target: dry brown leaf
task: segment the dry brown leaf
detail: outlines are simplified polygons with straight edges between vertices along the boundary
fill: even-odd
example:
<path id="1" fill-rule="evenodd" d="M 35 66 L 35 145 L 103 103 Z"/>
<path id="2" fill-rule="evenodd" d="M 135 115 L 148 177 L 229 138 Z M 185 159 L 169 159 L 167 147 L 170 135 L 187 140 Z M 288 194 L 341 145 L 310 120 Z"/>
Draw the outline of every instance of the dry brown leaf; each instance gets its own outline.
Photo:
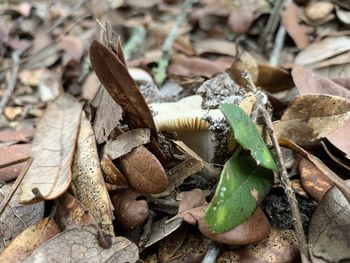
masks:
<path id="1" fill-rule="evenodd" d="M 14 145 L 6 146 L 0 148 L 0 165 L 1 165 L 28 157 L 30 154 L 31 144 L 18 144 Z M 0 169 L 0 180 L 7 182 L 16 179 L 18 175 L 19 175 L 21 171 L 26 165 L 25 163 L 21 163 Z"/>
<path id="2" fill-rule="evenodd" d="M 330 58 L 314 64 L 310 64 L 312 65 L 308 66 L 314 69 L 318 69 L 327 67 L 335 65 L 339 65 L 348 64 L 350 60 L 350 52 L 348 51 L 346 52 L 341 54 Z"/>
<path id="3" fill-rule="evenodd" d="M 236 50 L 237 48 L 235 43 L 226 40 L 212 39 L 205 39 L 195 43 L 194 46 L 196 53 L 196 54 L 201 55 L 207 53 L 212 53 L 217 54 L 226 55 L 234 57 L 236 56 Z"/>
<path id="4" fill-rule="evenodd" d="M 312 94 L 308 95 L 298 95 L 289 105 L 289 106 L 282 116 L 280 121 L 274 122 L 274 127 L 278 138 L 287 138 L 292 140 L 299 144 L 304 145 L 309 144 L 320 138 L 325 137 L 345 123 L 345 121 L 349 118 L 350 108 L 350 102 L 349 102 L 343 98 L 337 96 L 323 95 L 315 95 Z"/>
<path id="5" fill-rule="evenodd" d="M 112 212 L 111 203 L 101 171 L 94 134 L 90 123 L 83 112 L 81 119 L 80 129 L 77 144 L 77 148 L 74 157 L 72 179 L 72 183 L 71 185 L 75 196 L 90 212 L 99 227 L 108 235 L 114 236 L 114 232 L 112 220 Z"/>
<path id="6" fill-rule="evenodd" d="M 31 128 L 27 128 L 29 129 L 17 130 L 19 131 L 5 130 L 7 129 L 0 131 L 0 142 L 28 142 L 33 138 L 35 130 Z"/>
<path id="7" fill-rule="evenodd" d="M 347 139 L 350 131 L 350 120 L 346 121 L 344 125 L 343 125 L 339 128 L 328 135 L 327 138 L 331 143 L 339 149 L 345 154 L 347 158 L 350 158 L 350 140 Z"/>
<path id="8" fill-rule="evenodd" d="M 230 262 L 234 263 L 243 262 L 266 263 L 278 263 L 297 262 L 300 256 L 298 244 L 297 237 L 294 231 L 290 230 L 286 230 L 272 229 L 270 235 L 265 239 L 255 244 L 250 245 L 231 249 L 222 253 L 217 259 L 217 262 Z"/>
<path id="9" fill-rule="evenodd" d="M 206 197 L 203 191 L 204 190 L 199 189 L 195 188 L 197 189 L 193 189 L 190 191 L 185 192 L 181 201 L 179 207 L 178 213 L 181 213 L 191 209 L 197 207 L 204 205 L 206 202 Z"/>
<path id="10" fill-rule="evenodd" d="M 104 149 L 105 154 L 106 154 L 113 160 L 125 155 L 130 152 L 135 148 L 145 144 L 149 143 L 150 139 L 150 130 L 148 129 L 134 129 L 124 133 L 120 134 L 118 137 L 112 140 L 108 140 Z"/>
<path id="11" fill-rule="evenodd" d="M 73 59 L 77 61 L 81 61 L 80 60 L 83 55 L 84 49 L 84 47 L 80 39 L 70 35 L 65 35 L 67 36 L 63 36 L 59 39 L 58 46 L 65 51 L 69 55 L 70 59 L 67 60 Z"/>
<path id="12" fill-rule="evenodd" d="M 300 25 L 300 16 L 298 8 L 293 2 L 289 2 L 285 4 L 285 8 L 281 15 L 283 25 L 295 43 L 298 48 L 303 48 L 309 44 L 308 33 L 309 30 L 304 26 Z"/>
<path id="13" fill-rule="evenodd" d="M 113 205 L 115 209 L 115 214 L 118 221 L 123 228 L 128 230 L 136 228 L 142 224 L 146 221 L 149 215 L 149 211 L 147 202 L 144 196 L 133 190 L 123 190 L 112 193 L 111 198 Z"/>
<path id="14" fill-rule="evenodd" d="M 232 32 L 233 32 L 237 34 L 244 34 L 248 32 L 255 19 L 254 13 L 255 9 L 251 7 L 247 6 L 243 6 L 232 11 L 228 19 L 228 25 Z"/>
<path id="15" fill-rule="evenodd" d="M 132 187 L 136 190 L 142 193 L 149 193 L 153 194 L 160 193 L 166 190 L 168 185 L 168 179 L 163 167 L 155 156 L 143 146 L 141 146 L 134 149 L 129 153 L 119 159 L 116 160 L 117 166 L 125 176 Z"/>
<path id="16" fill-rule="evenodd" d="M 80 122 L 82 107 L 78 101 L 69 95 L 63 94 L 51 104 L 48 107 L 38 125 L 32 145 L 31 154 L 34 160 L 20 187 L 21 191 L 21 202 L 26 203 L 31 203 L 36 202 L 42 199 L 47 200 L 51 200 L 57 198 L 67 190 L 71 181 L 71 168 Z"/>
<path id="17" fill-rule="evenodd" d="M 111 160 L 107 155 L 102 156 L 101 164 L 101 168 L 104 178 L 106 182 L 117 186 L 118 189 L 128 188 L 129 187 L 129 183 L 127 181 L 124 176 L 114 164 Z"/>
<path id="18" fill-rule="evenodd" d="M 292 79 L 290 74 L 287 72 L 279 68 L 270 66 L 265 64 L 259 64 L 258 67 L 258 78 L 256 84 L 258 86 L 264 89 L 269 92 L 277 92 L 293 88 L 294 86 L 293 79 Z"/>
<path id="19" fill-rule="evenodd" d="M 218 59 L 214 61 L 198 57 L 187 57 L 183 55 L 179 55 L 173 58 L 172 57 L 170 64 L 168 68 L 168 74 L 173 75 L 190 77 L 203 76 L 208 78 L 212 77 L 217 74 L 222 73 L 230 67 L 233 61 L 233 58 L 223 57 Z"/>
<path id="20" fill-rule="evenodd" d="M 4 213 L 0 216 L 0 240 L 3 240 L 0 243 L 0 251 L 2 251 L 7 244 L 19 234 L 28 227 L 33 225 L 39 222 L 43 218 L 44 214 L 44 202 L 40 202 L 35 204 L 29 205 L 23 205 L 19 203 L 19 195 L 17 190 L 14 195 L 9 204 L 5 209 Z M 6 184 L 0 188 L 0 204 L 4 199 L 4 195 L 7 195 L 11 191 L 12 187 L 12 183 L 8 183 L 10 184 Z"/>
<path id="21" fill-rule="evenodd" d="M 329 180 L 325 174 L 319 169 L 316 166 L 306 159 L 303 158 L 300 162 L 299 165 L 299 170 L 302 184 L 304 188 L 307 192 L 311 196 L 318 202 L 320 202 L 325 193 L 335 184 L 330 180 Z"/>
<path id="22" fill-rule="evenodd" d="M 235 60 L 231 66 L 227 71 L 232 79 L 238 84 L 241 86 L 245 86 L 246 85 L 246 81 L 242 76 L 242 74 L 245 70 L 248 71 L 253 82 L 256 82 L 258 77 L 258 65 L 255 59 L 248 52 L 244 51 L 242 52 L 237 52 L 237 54 L 235 58 Z"/>
<path id="23" fill-rule="evenodd" d="M 33 252 L 31 256 L 26 259 L 23 263 L 40 263 L 38 262 L 55 263 L 59 259 L 63 259 L 70 262 L 98 262 L 102 263 L 105 262 L 124 263 L 126 262 L 133 263 L 137 262 L 139 255 L 138 249 L 135 244 L 123 237 L 111 237 L 111 245 L 107 250 L 99 245 L 98 236 L 98 229 L 92 225 L 67 230 L 54 237 Z"/>
<path id="24" fill-rule="evenodd" d="M 79 201 L 67 192 L 57 199 L 57 203 L 55 215 L 55 219 L 60 227 L 62 231 L 73 228 L 78 228 L 83 225 L 96 224 L 92 216 L 86 207 Z"/>
<path id="25" fill-rule="evenodd" d="M 26 258 L 38 247 L 43 244 L 48 240 L 58 234 L 60 231 L 55 221 L 49 218 L 45 218 L 36 224 L 31 226 L 26 229 L 13 240 L 0 255 L 0 262 L 5 263 L 18 263 L 22 262 Z"/>
<path id="26" fill-rule="evenodd" d="M 340 37 L 332 37 L 326 38 L 320 41 L 312 43 L 305 48 L 296 56 L 295 60 L 295 64 L 306 65 L 318 62 L 331 57 L 339 54 L 346 51 L 350 50 L 350 36 L 342 36 Z"/>

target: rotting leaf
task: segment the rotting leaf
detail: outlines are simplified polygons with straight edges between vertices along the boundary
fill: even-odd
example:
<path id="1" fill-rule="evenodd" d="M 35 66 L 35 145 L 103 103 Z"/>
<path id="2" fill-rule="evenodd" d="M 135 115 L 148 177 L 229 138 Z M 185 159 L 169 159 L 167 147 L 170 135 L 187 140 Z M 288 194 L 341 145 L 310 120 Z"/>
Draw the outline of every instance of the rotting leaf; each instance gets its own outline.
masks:
<path id="1" fill-rule="evenodd" d="M 234 136 L 237 142 L 246 150 L 250 150 L 252 157 L 256 160 L 257 164 L 271 170 L 277 170 L 277 167 L 273 157 L 270 152 L 262 138 L 256 126 L 250 118 L 238 105 L 230 104 L 222 104 L 220 108 L 232 128 L 234 132 Z"/>
<path id="2" fill-rule="evenodd" d="M 0 255 L 0 262 L 5 263 L 20 263 L 26 258 L 38 247 L 43 244 L 48 240 L 56 235 L 60 232 L 59 228 L 54 220 L 49 218 L 45 218 L 36 224 L 31 226 L 26 229 L 15 238 L 6 248 Z"/>
<path id="3" fill-rule="evenodd" d="M 95 221 L 90 213 L 86 207 L 79 201 L 67 192 L 57 199 L 57 203 L 55 215 L 55 219 L 60 227 L 62 231 L 73 228 L 78 228 L 84 225 L 95 224 Z"/>
<path id="4" fill-rule="evenodd" d="M 343 98 L 335 96 L 325 95 L 307 94 L 309 95 L 298 95 L 289 105 L 289 106 L 282 116 L 280 121 L 274 122 L 274 127 L 278 138 L 288 138 L 301 145 L 306 145 L 311 143 L 320 138 L 325 137 L 343 124 L 350 117 L 350 102 Z"/>
<path id="5" fill-rule="evenodd" d="M 43 218 L 44 214 L 44 202 L 40 202 L 35 204 L 29 205 L 23 205 L 19 203 L 20 196 L 17 190 L 12 198 L 0 218 L 0 252 L 4 249 L 5 245 L 19 234 L 28 227 L 37 223 Z M 0 188 L 0 203 L 4 200 L 4 196 L 6 196 L 11 191 L 12 187 L 12 183 L 8 183 Z"/>
<path id="6" fill-rule="evenodd" d="M 350 206 L 349 202 L 337 188 L 338 187 L 334 187 L 329 191 L 327 192 L 314 212 L 310 222 L 308 238 L 310 246 L 310 253 L 314 262 L 347 262 L 350 258 L 349 248 L 350 232 Z M 350 182 L 348 179 L 346 183 L 350 188 Z"/>
<path id="7" fill-rule="evenodd" d="M 272 186 L 273 180 L 273 175 L 272 171 L 256 165 L 255 161 L 251 157 L 245 156 L 237 156 L 229 159 L 226 163 L 223 170 L 214 196 L 210 203 L 205 216 L 209 229 L 215 233 L 221 233 L 232 229 L 242 223 L 250 217 L 256 208 L 258 203 L 262 201 Z"/>
<path id="8" fill-rule="evenodd" d="M 120 189 L 127 188 L 129 187 L 129 183 L 127 181 L 124 176 L 114 164 L 111 160 L 107 155 L 102 156 L 101 164 L 101 168 L 104 178 L 104 180 L 108 183 L 115 185 Z"/>
<path id="9" fill-rule="evenodd" d="M 134 129 L 124 133 L 123 133 L 116 138 L 112 140 L 108 140 L 104 149 L 104 152 L 113 160 L 125 155 L 130 152 L 135 148 L 145 144 L 149 142 L 150 140 L 150 130 L 148 129 Z"/>
<path id="10" fill-rule="evenodd" d="M 293 88 L 294 86 L 293 80 L 290 74 L 287 72 L 279 68 L 270 66 L 265 64 L 259 64 L 258 67 L 258 78 L 256 84 L 259 87 L 269 92 L 277 92 Z"/>
<path id="11" fill-rule="evenodd" d="M 41 262 L 52 263 L 57 262 L 57 260 L 63 258 L 67 261 L 74 262 L 107 262 L 124 263 L 126 262 L 133 263 L 137 261 L 139 257 L 138 249 L 136 245 L 124 237 L 111 237 L 111 247 L 107 249 L 100 247 L 98 240 L 98 234 L 99 230 L 93 225 L 79 227 L 67 230 L 57 235 L 37 249 L 23 262 L 26 263 L 37 263 Z"/>
<path id="12" fill-rule="evenodd" d="M 69 95 L 63 94 L 52 103 L 48 107 L 38 125 L 32 145 L 31 155 L 34 159 L 32 164 L 22 182 L 21 186 L 21 202 L 26 203 L 31 203 L 36 202 L 42 199 L 49 200 L 57 198 L 67 190 L 71 181 L 71 168 L 79 127 L 82 107 L 78 101 Z M 34 188 L 36 194 L 32 193 Z"/>
<path id="13" fill-rule="evenodd" d="M 143 146 L 139 146 L 124 156 L 116 160 L 117 166 L 123 174 L 127 179 L 130 185 L 136 190 L 142 193 L 149 193 L 153 194 L 160 193 L 166 190 L 168 185 L 168 180 L 167 176 L 163 167 L 156 157 L 148 150 Z"/>
<path id="14" fill-rule="evenodd" d="M 86 206 L 94 218 L 98 226 L 107 234 L 114 236 L 114 231 L 112 221 L 112 213 L 111 202 L 105 184 L 100 166 L 94 134 L 90 123 L 83 112 L 81 119 L 80 129 L 77 144 L 77 148 L 74 156 L 72 180 L 72 184 L 71 184 L 74 195 L 82 204 Z"/>

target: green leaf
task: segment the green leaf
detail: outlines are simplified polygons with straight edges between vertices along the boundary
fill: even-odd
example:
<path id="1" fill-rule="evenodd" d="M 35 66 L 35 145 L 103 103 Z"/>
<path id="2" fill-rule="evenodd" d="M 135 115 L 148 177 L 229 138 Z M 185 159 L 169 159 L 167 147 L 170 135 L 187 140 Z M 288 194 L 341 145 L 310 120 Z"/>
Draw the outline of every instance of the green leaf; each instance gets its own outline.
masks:
<path id="1" fill-rule="evenodd" d="M 249 218 L 256 208 L 259 201 L 263 200 L 270 189 L 271 189 L 273 181 L 273 172 L 269 170 L 257 165 L 255 161 L 249 156 L 238 156 L 236 157 L 232 157 L 227 161 L 221 174 L 220 180 L 214 196 L 207 209 L 205 219 L 209 227 L 209 229 L 215 233 L 225 232 L 230 230 L 242 223 L 248 218 Z"/>
<path id="2" fill-rule="evenodd" d="M 257 164 L 271 170 L 277 171 L 277 167 L 274 159 L 262 138 L 256 126 L 249 116 L 237 105 L 233 104 L 224 104 L 220 106 L 220 109 L 224 114 L 227 120 L 232 128 L 234 132 L 234 136 L 237 142 L 241 145 L 244 150 L 250 150 L 252 157 L 256 160 Z"/>

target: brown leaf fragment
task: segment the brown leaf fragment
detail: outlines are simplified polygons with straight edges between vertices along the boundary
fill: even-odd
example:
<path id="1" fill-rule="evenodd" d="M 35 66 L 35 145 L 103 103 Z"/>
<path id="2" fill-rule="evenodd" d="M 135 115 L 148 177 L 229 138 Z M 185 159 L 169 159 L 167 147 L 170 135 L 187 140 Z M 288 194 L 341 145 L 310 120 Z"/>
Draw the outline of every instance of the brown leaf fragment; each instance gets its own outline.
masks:
<path id="1" fill-rule="evenodd" d="M 82 107 L 78 101 L 69 95 L 63 94 L 52 103 L 48 107 L 38 125 L 32 145 L 31 155 L 34 159 L 33 163 L 25 176 L 21 185 L 21 202 L 26 203 L 31 203 L 39 201 L 40 199 L 51 200 L 57 198 L 67 190 L 71 181 L 71 168 L 79 127 Z M 36 196 L 33 192 L 32 189 L 37 189 L 36 193 L 40 193 L 40 196 Z"/>
<path id="2" fill-rule="evenodd" d="M 310 247 L 310 254 L 313 262 L 347 262 L 350 258 L 349 244 L 350 236 L 350 204 L 349 202 L 338 189 L 337 187 L 333 187 L 330 191 L 327 192 L 314 212 L 311 219 L 309 229 L 308 236 Z M 350 186 L 350 182 L 348 179 L 346 183 L 349 188 Z"/>
<path id="3" fill-rule="evenodd" d="M 33 138 L 35 130 L 33 129 L 27 129 L 23 130 L 15 131 L 8 130 L 4 130 L 0 131 L 0 142 L 28 142 Z"/>
<path id="4" fill-rule="evenodd" d="M 327 139 L 335 146 L 339 149 L 345 154 L 347 158 L 350 158 L 350 140 L 347 139 L 350 132 L 350 120 L 348 120 L 342 126 L 331 133 L 327 136 Z"/>
<path id="5" fill-rule="evenodd" d="M 96 74 L 108 92 L 117 104 L 118 104 L 123 108 L 132 128 L 149 128 L 153 137 L 157 139 L 157 133 L 153 118 L 149 108 L 144 99 L 136 84 L 131 77 L 124 63 L 111 51 L 106 47 L 97 41 L 93 41 L 90 47 L 90 57 L 91 63 Z M 118 50 L 118 52 L 122 52 L 122 50 Z"/>
<path id="6" fill-rule="evenodd" d="M 293 179 L 295 180 L 291 180 L 291 186 L 292 188 L 295 192 L 297 194 L 305 198 L 305 199 L 309 199 L 310 198 L 308 194 L 304 189 L 302 185 L 301 180 L 297 179 Z"/>
<path id="7" fill-rule="evenodd" d="M 226 55 L 234 57 L 236 56 L 236 50 L 237 48 L 235 43 L 230 41 L 217 39 L 206 39 L 199 41 L 194 44 L 194 47 L 196 51 L 197 55 L 203 55 L 201 54 L 211 53 L 223 55 Z"/>
<path id="8" fill-rule="evenodd" d="M 62 231 L 74 228 L 78 228 L 84 225 L 95 224 L 95 221 L 90 213 L 86 207 L 79 201 L 67 192 L 57 199 L 57 205 L 55 214 L 55 218 Z"/>
<path id="9" fill-rule="evenodd" d="M 116 138 L 112 140 L 108 140 L 104 149 L 104 152 L 113 160 L 125 155 L 130 152 L 135 148 L 150 142 L 150 130 L 148 129 L 134 129 L 120 135 Z"/>
<path id="10" fill-rule="evenodd" d="M 281 138 L 288 138 L 294 141 L 298 144 L 305 145 L 313 143 L 316 140 L 320 138 L 325 137 L 345 123 L 345 121 L 350 117 L 350 102 L 343 98 L 337 96 L 325 95 L 309 94 L 307 95 L 300 95 L 290 102 L 289 106 L 282 116 L 280 121 L 274 122 L 274 127 L 278 137 Z"/>
<path id="11" fill-rule="evenodd" d="M 245 51 L 241 51 L 243 52 L 237 52 L 237 54 L 234 61 L 231 66 L 227 71 L 232 79 L 238 84 L 241 86 L 245 86 L 246 84 L 246 80 L 242 77 L 242 73 L 247 70 L 253 81 L 254 82 L 256 82 L 258 77 L 258 65 L 256 61 L 253 57 L 252 55 Z"/>
<path id="12" fill-rule="evenodd" d="M 129 187 L 129 183 L 127 181 L 124 176 L 107 155 L 102 156 L 101 164 L 101 168 L 104 178 L 106 182 L 117 186 L 120 189 L 127 188 Z"/>
<path id="13" fill-rule="evenodd" d="M 335 184 L 330 180 L 329 180 L 327 176 L 311 162 L 304 158 L 300 161 L 299 166 L 299 170 L 302 184 L 304 188 L 307 192 L 309 194 L 318 202 L 320 202 L 325 193 Z"/>
<path id="14" fill-rule="evenodd" d="M 252 8 L 247 6 L 243 6 L 241 7 L 233 10 L 230 15 L 228 19 L 228 25 L 232 32 L 236 33 L 237 34 L 244 34 L 248 32 L 255 19 L 254 12 L 254 8 Z"/>
<path id="15" fill-rule="evenodd" d="M 112 202 L 115 209 L 115 213 L 116 217 L 123 228 L 128 230 L 136 228 L 142 224 L 146 221 L 149 215 L 149 211 L 147 202 L 146 198 L 137 192 L 133 190 L 127 190 L 123 190 L 119 191 L 113 193 L 111 197 Z"/>
<path id="16" fill-rule="evenodd" d="M 86 207 L 94 218 L 98 226 L 108 235 L 114 236 L 114 231 L 112 221 L 112 212 L 111 203 L 102 174 L 100 166 L 94 134 L 90 123 L 83 112 L 81 119 L 80 129 L 77 144 L 77 148 L 74 157 L 72 178 L 72 182 L 71 186 L 75 197 Z"/>
<path id="17" fill-rule="evenodd" d="M 300 16 L 298 8 L 293 2 L 289 2 L 285 4 L 285 8 L 281 16 L 283 25 L 295 43 L 298 48 L 302 48 L 306 47 L 309 43 L 308 35 L 308 31 L 305 26 L 300 25 Z"/>
<path id="18" fill-rule="evenodd" d="M 99 80 L 94 72 L 91 72 L 87 77 L 84 82 L 82 88 L 82 98 L 88 101 L 91 101 L 95 96 L 98 90 L 101 85 Z"/>
<path id="19" fill-rule="evenodd" d="M 59 39 L 58 46 L 62 49 L 68 54 L 70 58 L 76 60 L 76 61 L 80 61 L 81 57 L 83 56 L 84 48 L 83 44 L 79 38 L 69 35 L 65 35 L 67 36 L 63 36 Z"/>
<path id="20" fill-rule="evenodd" d="M 92 225 L 67 230 L 54 237 L 33 252 L 31 256 L 26 259 L 23 263 L 40 263 L 38 262 L 55 263 L 59 258 L 69 262 L 98 262 L 102 263 L 105 262 L 124 263 L 126 262 L 133 263 L 137 262 L 139 255 L 138 249 L 136 245 L 124 237 L 111 237 L 111 247 L 107 249 L 100 247 L 97 239 L 98 235 L 98 229 Z"/>
<path id="21" fill-rule="evenodd" d="M 0 165 L 6 164 L 14 161 L 22 159 L 29 156 L 30 154 L 31 144 L 15 144 L 17 145 L 13 145 L 2 147 L 0 149 Z M 20 163 L 4 168 L 0 169 L 0 180 L 3 181 L 7 182 L 16 179 L 18 175 L 19 175 L 21 171 L 26 165 L 26 163 Z"/>
<path id="22" fill-rule="evenodd" d="M 166 190 L 168 185 L 168 180 L 167 176 L 163 167 L 156 157 L 148 150 L 143 146 L 139 146 L 124 156 L 116 160 L 117 166 L 127 179 L 130 185 L 136 190 L 142 193 L 146 193 L 153 194 L 160 193 Z"/>
<path id="23" fill-rule="evenodd" d="M 43 244 L 48 240 L 58 234 L 60 231 L 55 221 L 49 218 L 45 218 L 36 224 L 31 226 L 26 229 L 13 240 L 0 255 L 0 262 L 5 263 L 19 263 L 26 259 L 35 249 Z"/>
<path id="24" fill-rule="evenodd" d="M 177 212 L 181 213 L 190 209 L 204 205 L 206 202 L 206 197 L 203 190 L 199 189 L 193 189 L 190 191 L 185 192 L 179 206 L 179 211 Z"/>
<path id="25" fill-rule="evenodd" d="M 29 205 L 23 205 L 18 202 L 20 197 L 18 191 L 16 191 L 0 218 L 0 250 L 1 252 L 10 241 L 27 228 L 39 222 L 43 218 L 44 214 L 44 202 L 40 202 L 35 204 Z M 2 203 L 5 195 L 6 197 L 12 189 L 12 183 L 8 183 L 0 188 L 0 203 Z"/>
<path id="26" fill-rule="evenodd" d="M 350 59 L 350 52 L 348 51 L 346 52 L 341 54 L 330 58 L 314 64 L 310 65 L 311 68 L 315 69 L 324 68 L 335 65 L 341 65 L 348 64 Z"/>
<path id="27" fill-rule="evenodd" d="M 282 230 L 273 228 L 268 237 L 261 241 L 251 245 L 240 247 L 235 247 L 220 254 L 216 262 L 230 262 L 234 263 L 243 262 L 266 263 L 283 263 L 298 262 L 299 256 L 300 258 L 298 243 L 296 233 L 292 230 Z"/>
<path id="28" fill-rule="evenodd" d="M 294 86 L 293 80 L 290 74 L 287 72 L 279 68 L 270 66 L 266 64 L 259 64 L 258 67 L 258 76 L 256 84 L 257 86 L 262 88 L 269 92 L 277 92 L 293 88 Z"/>

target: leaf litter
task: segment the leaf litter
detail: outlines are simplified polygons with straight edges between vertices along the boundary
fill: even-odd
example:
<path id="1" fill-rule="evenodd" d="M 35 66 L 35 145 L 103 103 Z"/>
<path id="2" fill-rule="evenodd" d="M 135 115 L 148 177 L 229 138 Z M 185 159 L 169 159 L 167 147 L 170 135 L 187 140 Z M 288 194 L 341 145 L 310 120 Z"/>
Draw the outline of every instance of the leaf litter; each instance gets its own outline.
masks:
<path id="1" fill-rule="evenodd" d="M 80 3 L 45 3 L 29 2 L 0 6 L 0 12 L 4 22 L 0 27 L 0 54 L 3 59 L 0 68 L 0 110 L 5 114 L 0 120 L 1 177 L 7 183 L 0 188 L 7 208 L 0 217 L 2 261 L 54 262 L 63 255 L 69 261 L 97 261 L 136 262 L 139 258 L 147 262 L 185 262 L 206 260 L 214 249 L 215 257 L 211 261 L 293 262 L 300 256 L 302 262 L 308 262 L 308 257 L 322 261 L 348 260 L 346 245 L 347 221 L 338 220 L 335 227 L 332 220 L 319 235 L 318 228 L 350 193 L 344 182 L 348 178 L 349 82 L 348 7 L 344 1 L 318 1 L 286 3 L 284 11 L 282 1 L 206 1 L 192 3 L 188 13 L 180 1 L 153 1 L 141 4 L 136 1 L 103 1 L 93 1 L 94 7 Z M 290 228 L 298 218 L 290 218 L 284 203 L 291 190 L 296 192 L 304 229 L 284 230 L 274 228 Z M 30 155 L 35 159 L 14 197 L 6 204 L 14 187 L 12 181 L 24 168 L 25 164 L 15 164 Z M 281 161 L 271 136 L 274 128 L 281 145 L 290 147 L 306 159 L 293 155 Z M 281 191 L 281 162 L 292 179 L 292 188 Z M 161 58 L 166 60 L 165 75 L 167 83 L 159 85 L 153 82 L 158 79 L 154 69 L 163 63 Z M 234 107 L 243 110 L 256 121 L 251 123 L 232 116 Z M 237 191 L 248 198 L 232 201 L 219 197 L 224 188 L 231 198 L 237 196 Z M 300 242 L 303 230 L 308 233 L 310 249 L 305 251 L 306 243 Z M 179 115 L 187 115 L 175 125 L 163 122 Z M 48 224 L 60 226 L 44 238 Z M 266 115 L 262 108 L 270 114 L 275 126 L 267 126 Z M 231 178 L 241 178 L 242 184 L 224 183 Z M 163 44 L 173 37 L 174 43 L 168 51 Z M 224 115 L 219 111 L 226 102 L 231 104 Z M 223 202 L 219 212 L 212 210 L 218 200 Z M 19 63 L 12 59 L 17 51 L 19 55 Z M 345 214 L 350 210 L 344 204 L 341 209 Z M 318 206 L 310 222 L 313 209 L 318 202 Z M 236 244 L 234 248 L 219 244 Z M 255 92 L 255 85 L 264 91 Z M 265 198 L 269 205 L 260 203 Z M 253 172 L 255 180 L 249 180 Z"/>

